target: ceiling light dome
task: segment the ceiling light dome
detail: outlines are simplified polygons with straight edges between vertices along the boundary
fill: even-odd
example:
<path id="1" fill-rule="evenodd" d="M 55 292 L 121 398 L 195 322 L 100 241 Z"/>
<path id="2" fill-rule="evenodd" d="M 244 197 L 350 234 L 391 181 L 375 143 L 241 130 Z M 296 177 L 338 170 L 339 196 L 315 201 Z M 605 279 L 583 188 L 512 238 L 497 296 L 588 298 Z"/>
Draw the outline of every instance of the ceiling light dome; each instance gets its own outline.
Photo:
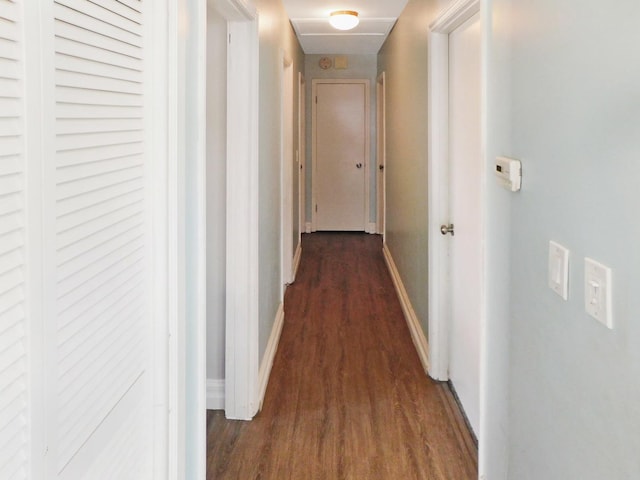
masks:
<path id="1" fill-rule="evenodd" d="M 342 30 L 349 30 L 354 28 L 359 24 L 358 12 L 349 10 L 342 10 L 336 11 L 330 13 L 329 21 L 332 26 L 337 29 Z"/>

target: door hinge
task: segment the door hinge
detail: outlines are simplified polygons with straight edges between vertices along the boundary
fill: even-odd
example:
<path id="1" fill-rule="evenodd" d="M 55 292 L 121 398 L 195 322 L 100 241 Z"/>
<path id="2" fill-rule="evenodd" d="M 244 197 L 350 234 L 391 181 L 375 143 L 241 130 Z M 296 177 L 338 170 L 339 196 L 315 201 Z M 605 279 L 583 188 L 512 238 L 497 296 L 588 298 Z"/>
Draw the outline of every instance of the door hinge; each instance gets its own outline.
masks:
<path id="1" fill-rule="evenodd" d="M 318 98 L 316 95 L 315 100 L 316 105 L 318 102 Z"/>
<path id="2" fill-rule="evenodd" d="M 318 210 L 318 206 L 316 203 L 315 207 L 315 211 L 317 214 Z"/>
<path id="3" fill-rule="evenodd" d="M 231 34 L 229 34 L 229 45 L 231 42 Z"/>

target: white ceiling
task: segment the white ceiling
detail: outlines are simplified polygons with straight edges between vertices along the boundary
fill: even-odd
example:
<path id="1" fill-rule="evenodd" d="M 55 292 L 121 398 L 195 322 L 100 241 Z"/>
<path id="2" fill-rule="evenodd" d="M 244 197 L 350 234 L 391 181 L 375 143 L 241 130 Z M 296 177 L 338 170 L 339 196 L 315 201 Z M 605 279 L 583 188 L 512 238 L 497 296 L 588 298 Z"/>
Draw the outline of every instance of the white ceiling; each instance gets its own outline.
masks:
<path id="1" fill-rule="evenodd" d="M 377 54 L 398 17 L 406 5 L 407 0 L 283 0 L 284 5 L 305 54 Z M 329 13 L 336 10 L 356 10 L 359 14 L 360 24 L 354 29 L 347 32 L 336 30 L 328 24 Z"/>

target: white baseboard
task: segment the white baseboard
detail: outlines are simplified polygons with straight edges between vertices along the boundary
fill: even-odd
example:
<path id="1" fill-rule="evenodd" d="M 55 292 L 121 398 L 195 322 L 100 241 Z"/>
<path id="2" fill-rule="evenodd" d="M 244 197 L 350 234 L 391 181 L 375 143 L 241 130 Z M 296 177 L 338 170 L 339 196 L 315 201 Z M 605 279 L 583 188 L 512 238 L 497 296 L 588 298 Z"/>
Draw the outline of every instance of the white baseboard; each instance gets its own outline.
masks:
<path id="1" fill-rule="evenodd" d="M 312 233 L 312 223 L 310 222 L 306 222 L 305 225 L 305 233 Z"/>
<path id="2" fill-rule="evenodd" d="M 373 222 L 371 222 L 367 224 L 366 229 L 366 233 L 373 234 L 377 234 L 377 223 Z"/>
<path id="3" fill-rule="evenodd" d="M 301 243 L 299 243 L 296 249 L 295 256 L 294 254 L 293 264 L 292 281 L 296 281 L 295 280 L 301 259 L 302 251 Z"/>
<path id="4" fill-rule="evenodd" d="M 258 399 L 259 405 L 259 410 L 261 410 L 276 352 L 284 322 L 284 305 L 281 303 L 276 314 L 274 323 L 259 370 L 259 395 Z"/>
<path id="5" fill-rule="evenodd" d="M 225 405 L 225 379 L 207 379 L 206 386 L 206 406 L 207 410 L 223 410 Z"/>
<path id="6" fill-rule="evenodd" d="M 383 244 L 383 250 L 384 258 L 391 276 L 406 320 L 410 331 L 413 342 L 426 374 L 429 370 L 429 352 L 428 343 L 418 318 L 413 308 L 392 256 L 386 244 Z"/>

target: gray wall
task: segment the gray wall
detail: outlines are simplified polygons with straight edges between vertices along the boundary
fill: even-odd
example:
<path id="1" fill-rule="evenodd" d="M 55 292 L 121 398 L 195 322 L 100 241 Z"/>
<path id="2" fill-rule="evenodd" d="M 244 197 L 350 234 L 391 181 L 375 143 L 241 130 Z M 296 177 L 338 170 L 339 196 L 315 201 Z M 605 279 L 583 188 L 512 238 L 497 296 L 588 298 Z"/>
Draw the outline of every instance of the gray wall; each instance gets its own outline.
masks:
<path id="1" fill-rule="evenodd" d="M 479 437 L 479 471 L 482 478 L 503 480 L 508 478 L 508 430 L 509 426 L 508 405 L 510 285 L 510 218 L 512 194 L 497 185 L 493 174 L 493 159 L 498 156 L 511 155 L 510 104 L 510 50 L 508 41 L 510 30 L 509 0 L 494 0 L 484 3 L 481 13 L 482 30 L 484 38 L 482 47 L 486 62 L 485 76 L 487 117 L 485 153 L 486 157 L 486 189 L 487 201 L 485 214 L 486 224 L 485 284 L 486 294 L 485 328 L 482 345 L 480 402 L 482 414 Z"/>
<path id="2" fill-rule="evenodd" d="M 640 174 L 640 4 L 635 0 L 619 0 L 614 4 L 593 0 L 511 0 L 510 24 L 515 27 L 507 40 L 512 46 L 511 154 L 523 161 L 523 191 L 511 198 L 511 329 L 509 463 L 509 479 L 640 479 L 640 266 L 640 224 L 638 217 Z M 583 312 L 583 261 L 588 255 L 613 269 L 614 330 L 609 330 Z M 548 240 L 556 240 L 570 249 L 569 299 L 565 302 L 546 286 Z"/>
<path id="3" fill-rule="evenodd" d="M 428 247 L 427 187 L 428 117 L 427 91 L 428 27 L 439 10 L 437 1 L 410 0 L 380 52 L 378 58 L 378 73 L 386 72 L 386 181 L 386 242 L 397 266 L 412 304 L 425 332 L 428 333 L 427 269 Z"/>
<path id="4" fill-rule="evenodd" d="M 335 55 L 327 55 L 310 54 L 305 56 L 306 101 L 306 122 L 307 128 L 306 157 L 308 166 L 306 179 L 306 221 L 311 223 L 312 213 L 312 147 L 312 129 L 313 125 L 312 118 L 312 79 L 370 79 L 370 180 L 370 209 L 369 222 L 376 222 L 376 105 L 376 99 L 377 55 L 346 55 L 348 63 L 348 69 L 336 69 L 332 67 L 325 70 L 321 69 L 318 64 L 319 59 L 325 56 L 335 59 Z"/>
<path id="5" fill-rule="evenodd" d="M 224 379 L 225 375 L 224 353 L 225 349 L 225 297 L 226 241 L 226 86 L 226 36 L 227 28 L 226 21 L 214 9 L 209 8 L 207 17 L 207 194 L 207 371 L 207 379 Z"/>
<path id="6" fill-rule="evenodd" d="M 281 181 L 281 143 L 282 139 L 281 116 L 281 81 L 283 66 L 283 56 L 292 59 L 295 76 L 303 69 L 303 54 L 280 0 L 257 0 L 256 4 L 259 15 L 259 76 L 260 80 L 259 105 L 259 263 L 259 358 L 262 360 L 278 308 L 281 302 L 281 220 L 280 203 Z M 297 146 L 297 135 L 294 134 L 293 163 Z M 294 102 L 294 113 L 293 124 L 297 125 L 297 109 Z M 297 80 L 294 80 L 294 99 L 297 99 Z"/>

